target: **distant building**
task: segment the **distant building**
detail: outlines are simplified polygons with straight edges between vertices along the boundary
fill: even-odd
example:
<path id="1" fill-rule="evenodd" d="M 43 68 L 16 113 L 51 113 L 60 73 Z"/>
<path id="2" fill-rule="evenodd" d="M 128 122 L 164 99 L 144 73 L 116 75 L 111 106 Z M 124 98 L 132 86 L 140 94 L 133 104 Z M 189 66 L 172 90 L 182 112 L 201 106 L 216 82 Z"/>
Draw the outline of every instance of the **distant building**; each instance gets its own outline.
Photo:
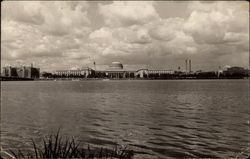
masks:
<path id="1" fill-rule="evenodd" d="M 54 73 L 58 76 L 63 77 L 85 77 L 85 78 L 89 77 L 89 76 L 94 74 L 94 70 L 90 68 L 87 67 L 85 68 L 73 70 L 58 70 Z"/>
<path id="2" fill-rule="evenodd" d="M 94 70 L 90 68 L 79 69 L 69 70 L 57 70 L 55 73 L 56 76 L 60 78 L 60 77 L 63 78 L 136 78 L 134 77 L 141 78 L 163 78 L 174 74 L 174 71 L 172 70 L 150 70 L 146 69 L 132 70 L 128 70 L 124 69 L 123 64 L 119 62 L 112 62 L 108 67 L 107 69 L 103 70 Z"/>
<path id="3" fill-rule="evenodd" d="M 143 78 L 148 77 L 148 73 L 149 75 L 148 70 L 149 69 L 140 69 L 136 71 L 135 76 L 140 77 L 138 78 Z"/>
<path id="4" fill-rule="evenodd" d="M 175 73 L 173 70 L 151 70 L 145 69 L 141 69 L 137 71 L 136 74 L 138 76 L 141 78 L 145 78 L 149 77 L 152 78 L 150 77 L 154 78 L 157 77 L 155 78 L 163 77 L 169 75 L 171 75 Z"/>
<path id="5" fill-rule="evenodd" d="M 3 67 L 2 70 L 2 76 L 9 77 L 17 77 L 17 72 L 16 67 L 8 66 L 7 67 Z"/>
<path id="6" fill-rule="evenodd" d="M 229 67 L 231 68 L 227 68 L 227 70 L 223 72 L 232 73 L 230 74 L 237 73 L 241 73 L 245 72 L 245 69 L 241 67 Z"/>
<path id="7" fill-rule="evenodd" d="M 2 76 L 8 77 L 12 77 L 27 78 L 39 78 L 40 74 L 40 70 L 39 68 L 35 68 L 31 66 L 30 67 L 24 66 L 18 67 L 6 66 L 8 67 L 3 67 L 2 73 L 4 74 Z"/>
<path id="8" fill-rule="evenodd" d="M 119 62 L 112 62 L 110 66 L 109 65 L 110 70 L 122 70 L 123 68 L 123 64 Z"/>
<path id="9" fill-rule="evenodd" d="M 235 76 L 239 77 L 246 76 L 248 75 L 248 71 L 241 67 L 229 67 L 231 68 L 227 68 L 227 70 L 223 71 L 223 74 L 226 76 L 230 76 L 234 77 Z"/>
<path id="10" fill-rule="evenodd" d="M 224 74 L 223 73 L 223 71 L 220 65 L 218 70 L 217 71 L 217 75 L 219 79 L 220 75 Z"/>
<path id="11" fill-rule="evenodd" d="M 20 67 L 17 67 L 17 71 L 18 77 L 23 78 L 34 78 L 32 79 L 36 78 L 39 78 L 40 76 L 40 70 L 39 68 L 35 68 L 31 66 L 30 67 L 24 66 Z"/>
<path id="12" fill-rule="evenodd" d="M 101 71 L 96 70 L 97 74 L 104 74 L 104 77 L 113 78 L 127 78 L 134 77 L 135 71 L 125 70 L 123 68 L 123 64 L 119 62 L 112 62 L 108 69 Z"/>

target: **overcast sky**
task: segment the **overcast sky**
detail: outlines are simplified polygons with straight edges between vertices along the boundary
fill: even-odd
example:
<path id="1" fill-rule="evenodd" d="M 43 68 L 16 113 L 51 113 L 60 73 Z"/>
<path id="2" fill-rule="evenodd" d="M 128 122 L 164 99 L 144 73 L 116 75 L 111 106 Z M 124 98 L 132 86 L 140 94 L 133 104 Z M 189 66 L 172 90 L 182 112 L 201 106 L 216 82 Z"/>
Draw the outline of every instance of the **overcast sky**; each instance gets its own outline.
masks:
<path id="1" fill-rule="evenodd" d="M 1 6 L 2 8 L 1 17 L 1 65 L 28 65 L 32 62 L 42 70 L 49 71 L 60 69 L 68 69 L 74 67 L 84 67 L 86 66 L 93 67 L 94 60 L 100 69 L 104 65 L 109 64 L 113 61 L 119 61 L 123 63 L 127 69 L 133 69 L 144 67 L 159 69 L 172 69 L 176 70 L 179 65 L 183 70 L 185 65 L 184 60 L 187 58 L 192 60 L 192 66 L 193 70 L 214 70 L 221 66 L 226 65 L 248 67 L 249 63 L 249 3 L 242 1 L 228 2 L 224 1 L 210 2 L 187 2 L 181 1 L 177 2 L 169 1 L 168 2 L 158 1 L 153 2 L 147 1 L 139 1 L 91 2 L 63 1 L 51 2 L 47 1 L 43 2 L 33 1 L 20 2 L 14 1 L 3 1 Z"/>

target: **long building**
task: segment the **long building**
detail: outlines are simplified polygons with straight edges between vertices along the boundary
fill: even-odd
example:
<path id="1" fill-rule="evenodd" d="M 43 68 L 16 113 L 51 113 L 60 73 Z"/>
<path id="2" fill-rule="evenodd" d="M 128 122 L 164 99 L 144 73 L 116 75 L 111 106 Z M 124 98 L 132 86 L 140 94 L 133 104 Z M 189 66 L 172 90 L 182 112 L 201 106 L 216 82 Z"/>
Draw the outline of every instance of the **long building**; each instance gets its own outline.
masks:
<path id="1" fill-rule="evenodd" d="M 136 72 L 136 76 L 141 78 L 154 77 L 159 77 L 167 75 L 171 75 L 175 73 L 174 72 L 173 70 L 151 70 L 145 69 L 141 69 L 137 71 Z"/>
<path id="2" fill-rule="evenodd" d="M 79 77 L 86 78 L 91 76 L 94 75 L 94 70 L 90 68 L 87 67 L 85 68 L 73 70 L 58 70 L 55 72 L 57 76 L 62 77 Z"/>
<path id="3" fill-rule="evenodd" d="M 144 78 L 165 77 L 163 76 L 174 74 L 174 71 L 172 70 L 151 70 L 147 69 L 131 70 L 124 69 L 123 64 L 119 62 L 112 62 L 108 67 L 107 69 L 103 70 L 94 70 L 90 68 L 86 68 L 74 70 L 58 70 L 56 71 L 56 75 L 62 78 L 71 78 L 75 77 L 88 78 L 136 78 Z"/>

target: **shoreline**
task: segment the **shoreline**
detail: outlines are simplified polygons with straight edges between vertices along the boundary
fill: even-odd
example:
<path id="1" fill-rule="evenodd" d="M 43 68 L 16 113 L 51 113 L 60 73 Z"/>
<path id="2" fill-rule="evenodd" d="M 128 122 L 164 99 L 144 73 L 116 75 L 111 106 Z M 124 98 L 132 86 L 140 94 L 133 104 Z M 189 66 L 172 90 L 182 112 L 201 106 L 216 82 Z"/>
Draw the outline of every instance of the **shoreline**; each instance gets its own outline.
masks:
<path id="1" fill-rule="evenodd" d="M 114 79 L 102 78 L 92 78 L 84 79 L 70 78 L 66 78 L 60 79 L 56 78 L 54 79 L 20 79 L 0 80 L 1 82 L 14 81 L 56 81 L 70 81 L 74 82 L 85 81 L 102 81 L 106 82 L 111 81 L 175 81 L 173 80 L 181 81 L 185 81 L 206 80 L 249 80 L 249 78 L 180 78 L 162 79 L 153 79 L 143 78 L 127 79 L 129 78 L 123 79 L 118 79 L 112 78 Z"/>

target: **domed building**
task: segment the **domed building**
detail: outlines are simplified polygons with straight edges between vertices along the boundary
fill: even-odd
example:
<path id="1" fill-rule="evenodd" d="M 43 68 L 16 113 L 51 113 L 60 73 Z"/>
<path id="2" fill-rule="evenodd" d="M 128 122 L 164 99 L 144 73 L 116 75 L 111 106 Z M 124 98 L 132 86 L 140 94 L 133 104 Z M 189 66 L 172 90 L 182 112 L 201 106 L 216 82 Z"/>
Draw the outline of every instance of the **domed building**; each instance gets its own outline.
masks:
<path id="1" fill-rule="evenodd" d="M 108 67 L 112 70 L 122 70 L 123 68 L 123 67 L 122 63 L 118 62 L 112 62 L 112 64 Z"/>
<path id="2" fill-rule="evenodd" d="M 134 75 L 135 71 L 129 71 L 123 68 L 123 64 L 120 62 L 112 62 L 109 66 L 108 64 L 108 68 L 102 71 L 101 70 L 95 71 L 98 77 L 99 76 L 109 78 L 129 78 L 134 77 Z"/>

